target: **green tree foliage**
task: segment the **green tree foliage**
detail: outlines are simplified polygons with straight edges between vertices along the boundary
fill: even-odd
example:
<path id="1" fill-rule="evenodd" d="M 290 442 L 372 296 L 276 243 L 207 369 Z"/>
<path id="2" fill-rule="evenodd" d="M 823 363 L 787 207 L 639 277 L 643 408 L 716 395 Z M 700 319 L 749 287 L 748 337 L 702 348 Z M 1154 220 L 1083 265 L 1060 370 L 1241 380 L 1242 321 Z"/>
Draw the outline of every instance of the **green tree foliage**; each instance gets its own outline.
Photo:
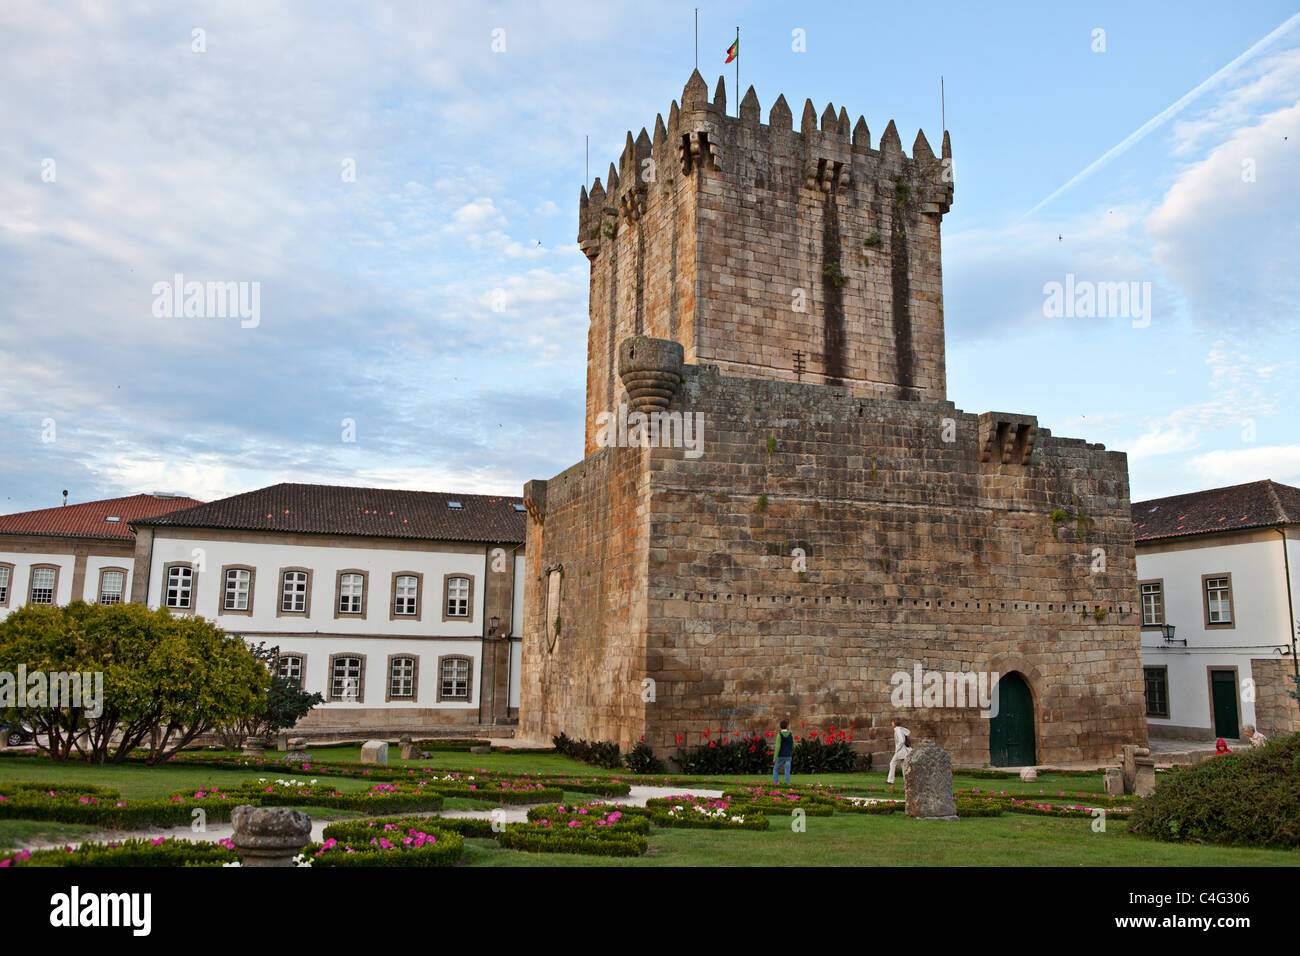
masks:
<path id="1" fill-rule="evenodd" d="M 92 763 L 121 762 L 134 748 L 148 747 L 151 763 L 161 763 L 202 734 L 228 723 L 265 712 L 270 676 L 265 666 L 241 640 L 200 617 L 174 617 L 165 609 L 152 611 L 139 604 L 100 606 L 77 601 L 63 607 L 24 607 L 0 622 L 0 671 L 16 673 L 20 664 L 28 671 L 103 673 L 102 713 L 83 706 L 7 707 L 0 716 L 28 721 L 37 733 L 38 746 L 57 760 L 66 760 L 74 748 Z"/>
<path id="2" fill-rule="evenodd" d="M 324 702 L 324 697 L 319 693 L 309 693 L 303 690 L 293 681 L 279 674 L 279 647 L 267 648 L 262 641 L 250 651 L 266 668 L 270 677 L 265 709 L 222 725 L 219 736 L 223 745 L 232 748 L 241 746 L 246 739 L 263 737 L 293 726 L 315 706 Z"/>

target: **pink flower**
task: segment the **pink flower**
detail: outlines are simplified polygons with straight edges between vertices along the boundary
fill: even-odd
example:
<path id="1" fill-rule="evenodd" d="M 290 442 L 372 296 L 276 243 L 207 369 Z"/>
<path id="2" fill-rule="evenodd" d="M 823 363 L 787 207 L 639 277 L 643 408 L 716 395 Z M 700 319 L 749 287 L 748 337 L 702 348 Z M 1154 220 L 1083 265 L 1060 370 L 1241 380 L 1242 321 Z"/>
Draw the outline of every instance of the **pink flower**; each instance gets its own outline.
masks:
<path id="1" fill-rule="evenodd" d="M 151 845 L 160 845 L 165 841 L 166 837 L 160 837 L 151 841 Z"/>

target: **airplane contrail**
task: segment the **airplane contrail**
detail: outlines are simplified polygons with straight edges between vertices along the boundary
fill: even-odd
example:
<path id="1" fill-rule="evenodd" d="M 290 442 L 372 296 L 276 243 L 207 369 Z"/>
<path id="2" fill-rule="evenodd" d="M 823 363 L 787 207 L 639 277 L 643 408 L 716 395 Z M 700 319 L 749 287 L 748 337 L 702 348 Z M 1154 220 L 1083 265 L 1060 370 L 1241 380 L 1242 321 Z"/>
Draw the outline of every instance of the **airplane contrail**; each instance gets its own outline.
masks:
<path id="1" fill-rule="evenodd" d="M 1255 56 L 1264 48 L 1300 23 L 1300 12 L 1290 18 L 1233 60 L 1140 127 L 1040 202 L 1021 217 L 1021 221 L 1032 215 L 1095 171 L 1132 147 L 1152 131 L 1166 122 L 1204 92 L 1218 83 L 1240 65 Z"/>

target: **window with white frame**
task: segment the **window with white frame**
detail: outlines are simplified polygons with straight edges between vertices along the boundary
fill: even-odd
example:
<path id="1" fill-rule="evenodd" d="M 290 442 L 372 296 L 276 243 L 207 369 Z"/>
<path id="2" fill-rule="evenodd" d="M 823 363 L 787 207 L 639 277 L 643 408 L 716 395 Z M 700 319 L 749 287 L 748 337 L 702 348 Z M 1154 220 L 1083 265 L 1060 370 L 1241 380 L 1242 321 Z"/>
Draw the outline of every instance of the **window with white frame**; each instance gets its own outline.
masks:
<path id="1" fill-rule="evenodd" d="M 303 673 L 303 658 L 298 655 L 282 655 L 279 659 L 279 676 L 290 681 L 300 690 L 302 689 Z"/>
<path id="2" fill-rule="evenodd" d="M 364 576 L 357 573 L 346 573 L 339 576 L 339 613 L 348 614 L 358 614 L 362 612 L 364 595 Z"/>
<path id="3" fill-rule="evenodd" d="M 246 611 L 250 610 L 252 572 L 248 569 L 238 568 L 230 568 L 225 570 L 225 583 L 223 609 L 229 611 Z"/>
<path id="4" fill-rule="evenodd" d="M 1142 583 L 1141 588 L 1142 612 L 1142 626 L 1147 627 L 1161 626 L 1164 622 L 1163 595 L 1163 583 L 1158 581 Z"/>
<path id="5" fill-rule="evenodd" d="M 99 605 L 113 605 L 122 603 L 125 578 L 125 572 L 117 569 L 104 569 L 100 575 Z"/>
<path id="6" fill-rule="evenodd" d="M 410 575 L 400 575 L 395 578 L 394 615 L 416 616 L 417 612 L 417 607 L 419 584 L 417 577 Z"/>
<path id="7" fill-rule="evenodd" d="M 416 660 L 412 657 L 397 656 L 390 659 L 389 690 L 388 696 L 390 700 L 414 700 L 415 694 Z"/>
<path id="8" fill-rule="evenodd" d="M 183 565 L 176 565 L 168 568 L 166 574 L 165 606 L 169 608 L 188 609 L 192 607 L 192 594 L 194 571 L 192 567 Z"/>
<path id="9" fill-rule="evenodd" d="M 449 577 L 447 581 L 447 617 L 469 617 L 470 579 L 466 577 Z"/>
<path id="10" fill-rule="evenodd" d="M 281 611 L 288 613 L 304 613 L 306 609 L 308 578 L 306 571 L 285 571 L 282 577 L 282 598 Z"/>
<path id="11" fill-rule="evenodd" d="M 362 691 L 361 682 L 363 674 L 363 662 L 361 657 L 341 655 L 331 658 L 331 674 L 330 699 L 355 702 L 360 700 Z"/>
<path id="12" fill-rule="evenodd" d="M 470 660 L 461 656 L 442 659 L 440 670 L 440 700 L 469 700 Z"/>
<path id="13" fill-rule="evenodd" d="M 0 606 L 7 606 L 10 589 L 12 568 L 8 566 L 0 566 Z"/>
<path id="14" fill-rule="evenodd" d="M 32 569 L 29 603 L 36 605 L 52 605 L 54 601 L 57 576 L 57 570 L 49 567 L 37 567 Z"/>
<path id="15" fill-rule="evenodd" d="M 1205 578 L 1206 606 L 1206 614 L 1207 624 L 1228 624 L 1232 623 L 1230 578 L 1226 576 Z"/>

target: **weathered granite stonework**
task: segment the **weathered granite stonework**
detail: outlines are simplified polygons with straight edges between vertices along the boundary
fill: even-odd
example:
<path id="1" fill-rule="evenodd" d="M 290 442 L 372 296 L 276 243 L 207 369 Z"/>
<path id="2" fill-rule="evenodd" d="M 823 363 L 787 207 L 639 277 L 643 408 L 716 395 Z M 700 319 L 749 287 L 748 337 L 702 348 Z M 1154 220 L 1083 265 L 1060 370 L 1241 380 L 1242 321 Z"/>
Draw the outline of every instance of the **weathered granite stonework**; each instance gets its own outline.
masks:
<path id="1" fill-rule="evenodd" d="M 751 89 L 736 119 L 702 95 L 696 74 L 666 125 L 632 140 L 617 171 L 582 197 L 580 242 L 592 262 L 586 458 L 553 479 L 528 483 L 523 494 L 529 511 L 520 734 L 616 740 L 627 750 L 642 737 L 663 755 L 707 729 L 761 730 L 788 716 L 812 726 L 852 727 L 863 751 L 893 751 L 888 719 L 900 715 L 916 738 L 933 737 L 962 766 L 989 762 L 989 722 L 977 708 L 894 707 L 892 675 L 913 670 L 1019 672 L 1031 689 L 1037 763 L 1108 760 L 1126 743 L 1147 741 L 1126 456 L 1040 429 L 1033 415 L 963 412 L 946 400 L 938 223 L 952 197 L 949 169 L 918 135 L 911 159 L 903 155 L 892 122 L 874 151 L 863 123 L 851 138 L 846 113 L 807 116 L 798 134 L 781 99 L 764 127 Z M 637 335 L 679 343 L 685 356 L 676 387 L 645 391 L 661 414 L 696 417 L 704 432 L 698 450 L 661 438 L 656 447 L 603 447 L 597 415 L 630 403 L 619 367 L 623 343 Z M 638 368 L 634 386 L 666 385 Z M 792 289 L 804 290 L 806 311 L 793 309 Z"/>

